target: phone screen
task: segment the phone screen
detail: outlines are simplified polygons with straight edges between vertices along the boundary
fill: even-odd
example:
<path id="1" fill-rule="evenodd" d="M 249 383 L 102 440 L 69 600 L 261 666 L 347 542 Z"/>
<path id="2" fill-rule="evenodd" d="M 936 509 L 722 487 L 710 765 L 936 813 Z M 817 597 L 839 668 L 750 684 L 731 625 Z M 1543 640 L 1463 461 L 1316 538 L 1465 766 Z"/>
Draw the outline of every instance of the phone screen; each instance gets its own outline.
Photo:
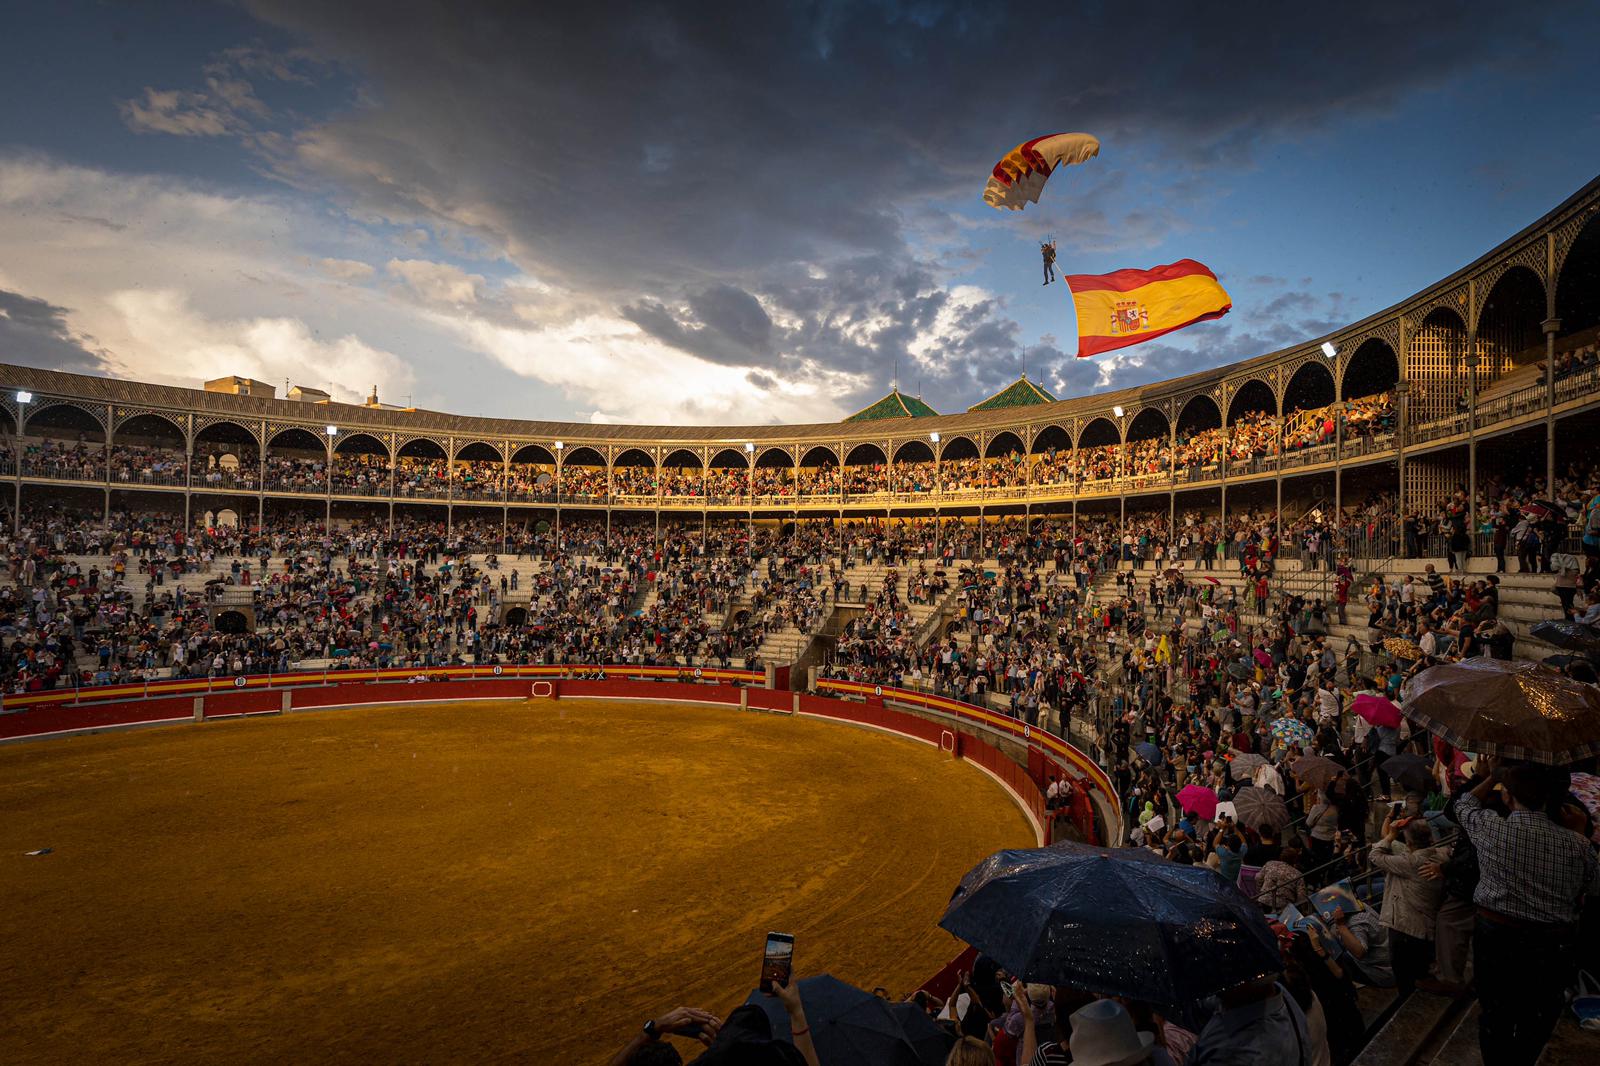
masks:
<path id="1" fill-rule="evenodd" d="M 775 984 L 786 987 L 791 977 L 794 939 L 793 935 L 774 932 L 768 932 L 760 978 L 760 990 L 764 993 L 771 993 Z"/>

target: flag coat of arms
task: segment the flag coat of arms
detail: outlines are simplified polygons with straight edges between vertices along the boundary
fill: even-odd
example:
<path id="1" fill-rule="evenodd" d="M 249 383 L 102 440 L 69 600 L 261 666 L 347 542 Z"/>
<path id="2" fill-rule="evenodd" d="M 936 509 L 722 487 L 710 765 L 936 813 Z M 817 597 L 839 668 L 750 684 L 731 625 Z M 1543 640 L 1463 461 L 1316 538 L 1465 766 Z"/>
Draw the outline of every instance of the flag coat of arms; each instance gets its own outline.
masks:
<path id="1" fill-rule="evenodd" d="M 1187 259 L 1147 270 L 1125 269 L 1104 275 L 1069 275 L 1062 278 L 1071 291 L 1078 321 L 1080 358 L 1094 356 L 1148 340 L 1201 321 L 1219 318 L 1231 310 L 1231 299 L 1210 269 L 1195 260 Z"/>

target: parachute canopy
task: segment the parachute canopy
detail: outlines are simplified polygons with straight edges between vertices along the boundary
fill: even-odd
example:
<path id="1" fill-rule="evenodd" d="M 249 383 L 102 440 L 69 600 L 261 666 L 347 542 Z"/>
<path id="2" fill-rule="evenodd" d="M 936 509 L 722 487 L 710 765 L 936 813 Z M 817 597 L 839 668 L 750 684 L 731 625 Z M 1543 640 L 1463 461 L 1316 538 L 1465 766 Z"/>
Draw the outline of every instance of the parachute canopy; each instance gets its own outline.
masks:
<path id="1" fill-rule="evenodd" d="M 1101 146 L 1098 139 L 1086 133 L 1062 133 L 1037 138 L 1022 143 L 1006 154 L 994 167 L 983 194 L 984 201 L 996 209 L 1021 210 L 1028 203 L 1037 203 L 1046 181 L 1058 166 L 1079 164 L 1097 155 Z"/>

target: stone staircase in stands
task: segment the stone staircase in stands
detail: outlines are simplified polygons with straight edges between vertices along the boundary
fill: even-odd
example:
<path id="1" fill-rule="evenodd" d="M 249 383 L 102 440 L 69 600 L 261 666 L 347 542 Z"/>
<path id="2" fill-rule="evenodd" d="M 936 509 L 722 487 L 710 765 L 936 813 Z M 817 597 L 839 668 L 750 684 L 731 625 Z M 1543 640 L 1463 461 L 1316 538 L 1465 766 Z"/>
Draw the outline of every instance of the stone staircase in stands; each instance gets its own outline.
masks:
<path id="1" fill-rule="evenodd" d="M 1373 1029 L 1373 1020 L 1368 1018 L 1370 1040 L 1353 1062 L 1353 1066 L 1485 1066 L 1479 1047 L 1480 1006 L 1475 1000 L 1455 1000 L 1419 991 L 1397 1005 L 1394 993 L 1368 988 L 1361 993 L 1364 1016 L 1370 1003 L 1387 1002 Z M 1564 1008 L 1558 1025 L 1537 1061 L 1540 1066 L 1576 1066 L 1600 1061 L 1600 1034 L 1581 1030 L 1569 1011 Z"/>

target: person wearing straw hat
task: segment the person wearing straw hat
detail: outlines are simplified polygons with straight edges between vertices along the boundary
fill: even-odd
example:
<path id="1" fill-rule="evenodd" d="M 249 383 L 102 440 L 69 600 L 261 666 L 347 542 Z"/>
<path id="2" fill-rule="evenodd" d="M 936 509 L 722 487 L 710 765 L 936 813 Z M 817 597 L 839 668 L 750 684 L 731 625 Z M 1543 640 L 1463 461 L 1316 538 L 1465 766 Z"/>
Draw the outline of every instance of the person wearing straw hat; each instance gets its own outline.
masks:
<path id="1" fill-rule="evenodd" d="M 1133 1066 L 1150 1063 L 1171 1063 L 1171 1057 L 1162 1049 L 1156 1049 L 1154 1033 L 1138 1031 L 1132 1017 L 1122 1004 L 1114 1000 L 1101 999 L 1084 1006 L 1070 1016 L 1071 1028 L 1070 1049 L 1074 1066 Z"/>

